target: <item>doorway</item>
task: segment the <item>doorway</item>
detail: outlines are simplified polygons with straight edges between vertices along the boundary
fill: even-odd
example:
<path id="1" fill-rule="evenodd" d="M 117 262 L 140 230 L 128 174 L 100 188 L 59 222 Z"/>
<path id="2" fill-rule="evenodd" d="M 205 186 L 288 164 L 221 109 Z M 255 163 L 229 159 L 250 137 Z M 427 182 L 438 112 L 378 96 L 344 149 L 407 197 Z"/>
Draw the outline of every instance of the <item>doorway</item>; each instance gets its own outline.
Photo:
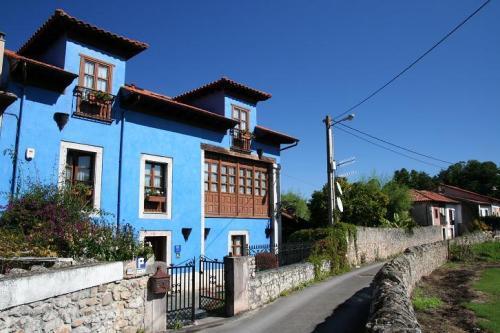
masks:
<path id="1" fill-rule="evenodd" d="M 155 261 L 160 261 L 164 262 L 169 266 L 171 262 L 171 231 L 140 231 L 139 236 L 140 241 L 145 243 L 148 242 L 151 244 L 155 258 Z"/>

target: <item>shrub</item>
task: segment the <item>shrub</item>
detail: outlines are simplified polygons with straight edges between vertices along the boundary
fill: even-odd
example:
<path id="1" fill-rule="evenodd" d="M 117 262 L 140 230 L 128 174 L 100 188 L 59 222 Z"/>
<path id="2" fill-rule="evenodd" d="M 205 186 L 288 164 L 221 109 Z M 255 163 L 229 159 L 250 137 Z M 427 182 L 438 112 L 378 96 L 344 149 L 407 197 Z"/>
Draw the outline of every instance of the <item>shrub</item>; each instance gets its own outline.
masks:
<path id="1" fill-rule="evenodd" d="M 132 227 L 126 223 L 118 229 L 114 224 L 110 224 L 107 219 L 110 215 L 103 212 L 94 210 L 88 202 L 88 188 L 82 185 L 68 186 L 60 189 L 55 185 L 46 185 L 32 182 L 18 197 L 11 198 L 0 218 L 1 250 L 10 255 L 59 256 L 78 258 L 93 258 L 99 260 L 121 260 L 132 259 L 135 254 L 143 248 L 135 240 L 135 233 Z"/>
<path id="2" fill-rule="evenodd" d="M 256 270 L 259 271 L 276 268 L 279 268 L 278 257 L 276 254 L 267 252 L 263 252 L 255 255 L 255 260 Z"/>
<path id="3" fill-rule="evenodd" d="M 356 228 L 354 225 L 343 223 L 338 223 L 333 227 L 302 230 L 298 231 L 291 235 L 292 241 L 301 242 L 314 242 L 309 261 L 315 265 L 316 277 L 320 276 L 320 271 L 323 261 L 330 261 L 330 274 L 336 274 L 348 269 L 347 253 L 348 247 L 348 238 L 355 239 L 356 235 Z"/>
<path id="4" fill-rule="evenodd" d="M 469 261 L 473 259 L 474 257 L 474 253 L 473 253 L 471 245 L 466 243 L 461 245 L 451 244 L 449 248 L 449 252 L 450 260 L 455 261 Z"/>

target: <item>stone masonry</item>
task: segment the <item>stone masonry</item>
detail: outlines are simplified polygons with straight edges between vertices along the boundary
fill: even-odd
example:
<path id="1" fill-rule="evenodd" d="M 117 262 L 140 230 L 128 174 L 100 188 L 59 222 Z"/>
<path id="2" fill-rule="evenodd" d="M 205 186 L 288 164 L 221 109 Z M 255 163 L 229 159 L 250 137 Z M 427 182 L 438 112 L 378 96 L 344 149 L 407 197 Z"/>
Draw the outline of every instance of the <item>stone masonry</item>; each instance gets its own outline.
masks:
<path id="1" fill-rule="evenodd" d="M 442 240 L 442 232 L 440 226 L 431 226 L 427 227 L 416 227 L 411 230 L 391 228 L 379 228 L 357 227 L 356 240 L 349 239 L 348 246 L 348 260 L 351 265 L 358 265 L 388 258 L 401 253 L 406 249 L 410 247 L 434 242 Z"/>
<path id="2" fill-rule="evenodd" d="M 146 291 L 148 276 L 144 276 L 135 278 L 113 282 L 77 291 L 40 301 L 13 307 L 0 312 L 0 332 L 56 332 L 60 333 L 67 332 L 81 333 L 90 332 L 121 332 L 132 333 L 144 328 L 144 318 Z"/>
<path id="3" fill-rule="evenodd" d="M 367 328 L 367 332 L 385 333 L 396 332 L 409 332 L 420 333 L 421 329 L 416 318 L 411 301 L 411 293 L 416 283 L 424 276 L 428 275 L 447 261 L 448 257 L 448 242 L 440 241 L 430 244 L 420 245 L 408 249 L 402 254 L 384 265 L 375 278 L 373 284 L 374 291 Z M 472 244 L 484 242 L 493 239 L 489 233 L 477 233 L 451 240 L 450 243 L 461 244 L 467 243 Z"/>

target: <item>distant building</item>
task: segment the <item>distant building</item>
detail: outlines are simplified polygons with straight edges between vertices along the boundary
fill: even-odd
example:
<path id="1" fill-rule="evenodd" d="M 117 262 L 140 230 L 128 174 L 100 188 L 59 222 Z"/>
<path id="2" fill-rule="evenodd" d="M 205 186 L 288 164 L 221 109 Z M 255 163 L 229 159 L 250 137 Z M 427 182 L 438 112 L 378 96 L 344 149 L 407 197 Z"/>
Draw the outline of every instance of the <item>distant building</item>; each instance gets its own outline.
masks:
<path id="1" fill-rule="evenodd" d="M 443 231 L 443 239 L 449 239 L 455 237 L 461 229 L 462 219 L 460 202 L 437 193 L 430 191 L 412 189 L 410 193 L 412 198 L 413 206 L 411 212 L 413 218 L 418 225 L 425 226 L 441 226 Z"/>
<path id="2" fill-rule="evenodd" d="M 438 192 L 461 203 L 462 209 L 462 218 L 467 231 L 471 229 L 473 220 L 481 217 L 492 216 L 500 217 L 500 199 L 495 198 L 483 195 L 457 187 L 443 184 L 440 184 L 438 188 Z"/>

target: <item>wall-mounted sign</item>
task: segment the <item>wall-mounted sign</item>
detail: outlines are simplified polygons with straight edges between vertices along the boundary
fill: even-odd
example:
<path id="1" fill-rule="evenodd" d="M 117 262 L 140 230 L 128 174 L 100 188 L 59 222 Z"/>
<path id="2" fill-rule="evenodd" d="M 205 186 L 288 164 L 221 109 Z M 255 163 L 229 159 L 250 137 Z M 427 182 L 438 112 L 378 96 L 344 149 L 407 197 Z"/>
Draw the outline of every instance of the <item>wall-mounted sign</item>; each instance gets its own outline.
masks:
<path id="1" fill-rule="evenodd" d="M 176 258 L 180 258 L 181 250 L 181 245 L 175 245 L 174 247 L 174 251 L 176 255 Z"/>
<path id="2" fill-rule="evenodd" d="M 141 257 L 138 257 L 136 260 L 136 265 L 137 273 L 144 273 L 146 268 L 146 263 L 145 258 Z"/>

